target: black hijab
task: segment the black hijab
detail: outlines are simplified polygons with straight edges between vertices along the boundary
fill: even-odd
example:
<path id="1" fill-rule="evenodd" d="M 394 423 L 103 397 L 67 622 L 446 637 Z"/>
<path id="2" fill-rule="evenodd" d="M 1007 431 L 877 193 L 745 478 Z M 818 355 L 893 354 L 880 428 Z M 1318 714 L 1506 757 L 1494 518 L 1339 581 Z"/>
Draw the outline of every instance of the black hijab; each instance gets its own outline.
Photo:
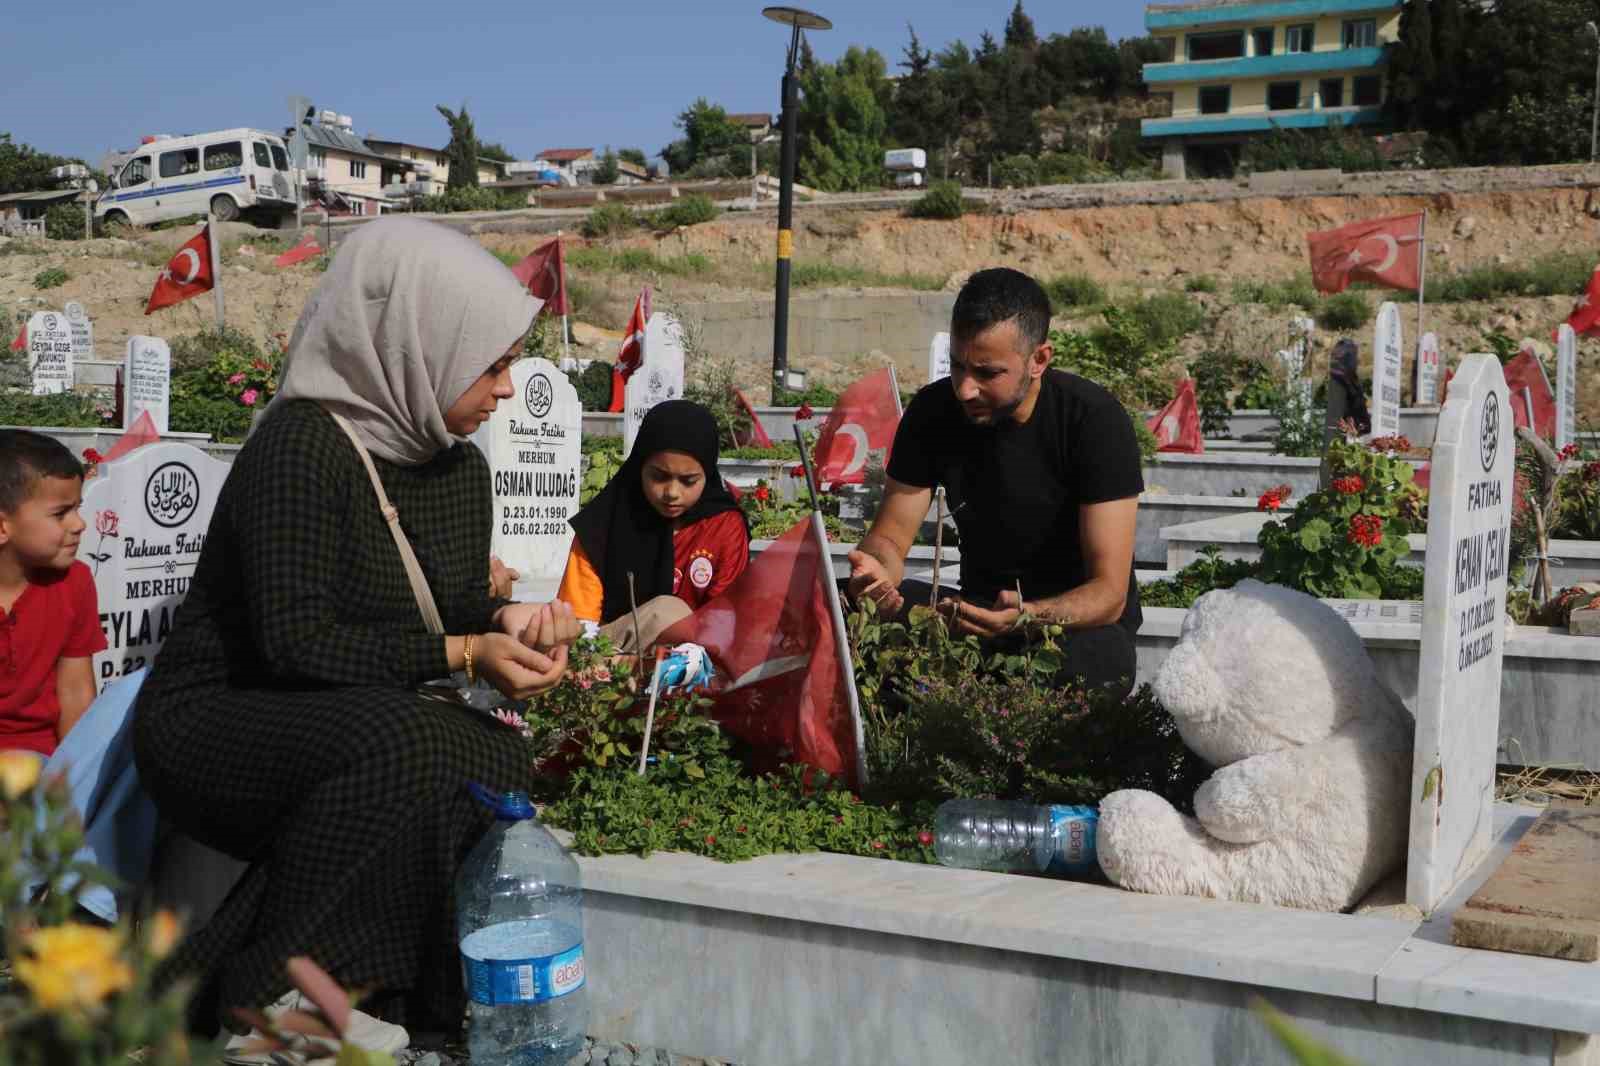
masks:
<path id="1" fill-rule="evenodd" d="M 643 492 L 641 480 L 644 463 L 661 451 L 678 451 L 696 458 L 705 472 L 705 487 L 699 502 L 682 516 L 687 524 L 740 508 L 719 474 L 719 430 L 711 412 L 697 403 L 682 399 L 663 402 L 650 409 L 641 425 L 627 460 L 605 488 L 570 521 L 579 542 L 603 584 L 602 623 L 608 623 L 630 611 L 628 572 L 633 572 L 636 597 L 641 606 L 652 598 L 674 593 L 674 535 L 669 521 L 653 508 Z"/>

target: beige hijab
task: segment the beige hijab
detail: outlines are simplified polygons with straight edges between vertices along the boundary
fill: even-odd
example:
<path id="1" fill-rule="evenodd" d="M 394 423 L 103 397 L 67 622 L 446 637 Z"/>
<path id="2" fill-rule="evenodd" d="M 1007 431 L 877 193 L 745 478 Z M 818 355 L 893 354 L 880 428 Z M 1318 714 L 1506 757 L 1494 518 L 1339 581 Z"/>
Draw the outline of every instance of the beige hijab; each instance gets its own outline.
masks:
<path id="1" fill-rule="evenodd" d="M 413 219 L 388 218 L 363 225 L 339 247 L 325 278 L 310 298 L 292 336 L 279 390 L 264 417 L 292 399 L 312 399 L 352 422 L 366 447 L 375 455 L 399 464 L 421 464 L 457 441 L 446 429 L 443 414 L 528 328 L 541 306 L 502 264 L 471 239 L 439 224 Z"/>

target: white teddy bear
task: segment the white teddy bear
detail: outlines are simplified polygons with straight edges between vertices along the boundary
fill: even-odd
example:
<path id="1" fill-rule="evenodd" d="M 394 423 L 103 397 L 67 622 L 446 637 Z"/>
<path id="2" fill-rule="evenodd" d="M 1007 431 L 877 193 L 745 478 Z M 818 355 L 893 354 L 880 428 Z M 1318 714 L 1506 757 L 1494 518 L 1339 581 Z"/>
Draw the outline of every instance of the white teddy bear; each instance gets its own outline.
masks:
<path id="1" fill-rule="evenodd" d="M 1294 590 L 1251 580 L 1203 595 L 1186 614 L 1179 641 L 1153 682 L 1154 692 L 1171 713 L 1187 746 L 1218 769 L 1195 793 L 1197 819 L 1184 816 L 1163 799 L 1145 790 L 1121 790 L 1106 796 L 1100 805 L 1097 847 L 1100 866 L 1111 880 L 1125 889 L 1156 894 L 1183 894 L 1318 910 L 1341 910 L 1355 905 L 1373 885 L 1406 861 L 1414 720 L 1399 698 L 1379 679 L 1357 633 L 1328 605 Z"/>

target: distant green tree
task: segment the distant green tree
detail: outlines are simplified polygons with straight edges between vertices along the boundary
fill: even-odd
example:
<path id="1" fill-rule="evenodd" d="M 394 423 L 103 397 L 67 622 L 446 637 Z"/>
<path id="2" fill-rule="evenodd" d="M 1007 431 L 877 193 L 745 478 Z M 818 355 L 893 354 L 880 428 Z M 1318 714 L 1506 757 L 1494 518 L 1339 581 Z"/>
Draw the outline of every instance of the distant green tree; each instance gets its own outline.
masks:
<path id="1" fill-rule="evenodd" d="M 875 50 L 851 46 L 835 64 L 817 63 L 809 74 L 801 76 L 802 100 L 798 122 L 801 138 L 798 169 L 803 182 L 827 191 L 856 190 L 881 187 L 883 179 L 883 150 L 888 121 L 884 104 L 888 95 L 885 59 Z"/>
<path id="2" fill-rule="evenodd" d="M 1007 49 L 1016 49 L 1030 52 L 1038 47 L 1038 40 L 1033 21 L 1024 11 L 1021 0 L 1017 0 L 1004 28 L 1004 44 Z"/>
<path id="3" fill-rule="evenodd" d="M 617 154 L 608 145 L 592 175 L 592 180 L 595 185 L 614 185 L 620 176 Z"/>
<path id="4" fill-rule="evenodd" d="M 624 148 L 618 151 L 618 156 L 620 160 L 632 163 L 637 166 L 645 168 L 648 164 L 648 158 L 642 149 L 636 148 Z"/>
<path id="5" fill-rule="evenodd" d="M 0 194 L 49 190 L 57 187 L 57 182 L 49 176 L 53 167 L 74 163 L 83 163 L 80 159 L 59 156 L 38 151 L 29 145 L 14 143 L 11 133 L 0 133 Z"/>
<path id="6" fill-rule="evenodd" d="M 477 146 L 478 158 L 498 162 L 511 162 L 516 161 L 517 157 L 499 142 L 486 142 L 478 141 Z"/>
<path id="7" fill-rule="evenodd" d="M 478 144 L 472 121 L 464 103 L 458 113 L 440 105 L 436 105 L 437 109 L 447 122 L 451 132 L 450 140 L 445 152 L 450 168 L 446 189 L 475 188 L 479 185 L 478 170 Z"/>
<path id="8" fill-rule="evenodd" d="M 710 103 L 703 96 L 679 115 L 675 125 L 684 132 L 684 137 L 663 148 L 661 154 L 675 174 L 684 172 L 714 156 L 726 154 L 736 147 L 742 147 L 748 142 L 744 131 L 729 119 L 724 108 Z"/>

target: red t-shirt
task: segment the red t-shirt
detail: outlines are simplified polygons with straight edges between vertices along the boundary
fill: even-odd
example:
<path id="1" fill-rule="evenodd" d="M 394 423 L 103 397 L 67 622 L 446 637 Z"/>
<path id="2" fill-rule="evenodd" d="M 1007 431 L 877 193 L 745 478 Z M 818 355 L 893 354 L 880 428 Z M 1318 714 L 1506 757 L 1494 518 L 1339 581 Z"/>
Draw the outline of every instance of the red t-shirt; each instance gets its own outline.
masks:
<path id="1" fill-rule="evenodd" d="M 727 511 L 694 523 L 674 532 L 674 593 L 694 610 L 722 592 L 744 571 L 749 561 L 749 538 L 742 515 L 737 511 Z M 578 618 L 597 622 L 602 616 L 604 590 L 599 572 L 575 538 L 557 598 L 572 605 Z"/>
<path id="2" fill-rule="evenodd" d="M 88 657 L 108 646 L 100 624 L 95 584 L 87 565 L 75 561 L 68 570 L 31 580 L 9 612 L 0 609 L 0 748 L 33 750 L 47 756 L 55 752 L 60 707 L 56 684 L 58 662 L 62 659 Z"/>

